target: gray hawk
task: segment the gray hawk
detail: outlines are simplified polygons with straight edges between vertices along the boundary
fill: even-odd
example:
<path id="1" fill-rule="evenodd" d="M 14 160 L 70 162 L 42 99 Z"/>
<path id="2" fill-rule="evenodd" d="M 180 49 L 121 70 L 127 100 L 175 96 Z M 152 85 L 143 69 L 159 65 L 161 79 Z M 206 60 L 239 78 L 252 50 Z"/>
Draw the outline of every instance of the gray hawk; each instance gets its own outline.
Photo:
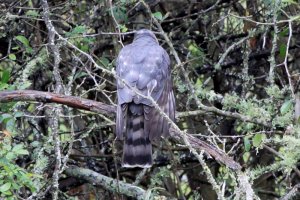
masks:
<path id="1" fill-rule="evenodd" d="M 136 32 L 132 43 L 124 47 L 119 54 L 116 63 L 116 71 L 118 76 L 134 89 L 130 88 L 120 80 L 117 81 L 117 93 L 118 99 L 116 123 L 116 130 L 117 138 L 124 140 L 122 163 L 122 167 L 137 167 L 146 168 L 152 166 L 152 146 L 151 141 L 158 139 L 162 136 L 168 136 L 170 125 L 167 121 L 152 104 L 151 100 L 140 96 L 135 90 L 146 96 L 151 96 L 161 109 L 166 114 L 174 121 L 175 117 L 175 100 L 172 86 L 170 64 L 170 59 L 168 54 L 159 44 L 157 39 L 152 31 L 143 29 Z"/>

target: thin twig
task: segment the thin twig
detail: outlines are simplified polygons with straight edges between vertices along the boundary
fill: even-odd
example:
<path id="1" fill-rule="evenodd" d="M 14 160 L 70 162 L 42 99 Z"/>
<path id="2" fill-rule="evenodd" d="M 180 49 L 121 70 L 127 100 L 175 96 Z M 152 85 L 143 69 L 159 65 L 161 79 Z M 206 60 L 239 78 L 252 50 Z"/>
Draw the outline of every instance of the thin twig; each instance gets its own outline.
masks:
<path id="1" fill-rule="evenodd" d="M 293 86 L 290 73 L 289 74 L 288 65 L 288 60 L 289 48 L 292 36 L 292 31 L 293 33 L 292 27 L 292 23 L 293 22 L 289 21 L 289 33 L 288 40 L 286 46 L 286 53 L 284 61 L 285 70 L 288 78 L 290 90 L 294 100 L 295 100 L 295 95 Z"/>

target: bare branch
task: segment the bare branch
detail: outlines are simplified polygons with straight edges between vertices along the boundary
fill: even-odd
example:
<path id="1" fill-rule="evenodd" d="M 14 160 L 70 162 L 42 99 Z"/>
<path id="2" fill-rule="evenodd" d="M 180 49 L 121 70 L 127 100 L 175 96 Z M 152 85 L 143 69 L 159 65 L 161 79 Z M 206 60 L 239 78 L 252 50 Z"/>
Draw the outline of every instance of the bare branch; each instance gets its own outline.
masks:
<path id="1" fill-rule="evenodd" d="M 0 103 L 6 103 L 14 101 L 32 101 L 48 103 L 56 103 L 66 105 L 74 108 L 81 109 L 98 113 L 105 114 L 110 114 L 115 112 L 116 110 L 114 106 L 113 106 L 90 100 L 72 96 L 69 96 L 47 92 L 36 91 L 32 90 L 19 90 L 17 91 L 8 91 L 0 92 Z"/>

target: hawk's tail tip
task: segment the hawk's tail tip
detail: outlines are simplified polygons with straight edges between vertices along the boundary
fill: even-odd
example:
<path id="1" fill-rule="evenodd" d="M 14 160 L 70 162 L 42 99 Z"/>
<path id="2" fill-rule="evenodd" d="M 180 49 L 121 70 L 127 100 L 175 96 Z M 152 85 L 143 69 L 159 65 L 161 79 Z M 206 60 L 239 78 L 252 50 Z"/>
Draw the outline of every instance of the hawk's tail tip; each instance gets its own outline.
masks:
<path id="1" fill-rule="evenodd" d="M 149 139 L 144 140 L 144 138 L 139 138 L 139 144 L 131 143 L 130 139 L 124 142 L 123 154 L 122 163 L 122 167 L 131 168 L 137 167 L 142 168 L 149 168 L 151 167 L 153 162 L 152 159 L 152 145 Z"/>

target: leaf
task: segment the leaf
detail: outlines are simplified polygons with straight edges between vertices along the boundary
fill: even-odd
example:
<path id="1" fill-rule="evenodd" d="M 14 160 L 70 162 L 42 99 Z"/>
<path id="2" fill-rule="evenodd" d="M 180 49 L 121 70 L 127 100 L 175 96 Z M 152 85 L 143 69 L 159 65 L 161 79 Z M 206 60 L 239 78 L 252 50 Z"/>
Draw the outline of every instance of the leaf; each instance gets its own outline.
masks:
<path id="1" fill-rule="evenodd" d="M 14 133 L 15 131 L 15 124 L 16 122 L 14 118 L 10 118 L 6 123 L 6 128 L 9 132 Z"/>
<path id="2" fill-rule="evenodd" d="M 0 83 L 0 92 L 1 90 L 5 90 L 10 86 L 6 83 Z"/>
<path id="3" fill-rule="evenodd" d="M 286 53 L 287 45 L 285 44 L 281 44 L 279 48 L 279 54 L 280 58 L 284 59 L 286 55 Z"/>
<path id="4" fill-rule="evenodd" d="M 128 18 L 126 12 L 126 8 L 124 7 L 115 7 L 114 9 L 113 7 L 113 12 L 114 16 L 117 21 L 118 22 L 120 23 L 125 22 L 125 24 L 128 20 Z"/>
<path id="5" fill-rule="evenodd" d="M 86 44 L 82 45 L 80 45 L 80 49 L 85 52 L 88 52 L 89 48 L 90 47 Z"/>
<path id="6" fill-rule="evenodd" d="M 3 123 L 1 122 L 6 121 L 13 117 L 11 114 L 3 113 L 5 114 L 0 115 L 0 123 Z"/>
<path id="7" fill-rule="evenodd" d="M 28 47 L 25 49 L 27 53 L 32 54 L 33 50 L 31 47 Z"/>
<path id="8" fill-rule="evenodd" d="M 24 113 L 19 111 L 15 112 L 14 111 L 14 116 L 15 118 L 24 116 Z"/>
<path id="9" fill-rule="evenodd" d="M 15 47 L 10 48 L 13 50 L 19 50 L 20 47 L 19 46 L 15 46 Z"/>
<path id="10" fill-rule="evenodd" d="M 246 152 L 250 151 L 251 145 L 250 140 L 249 142 L 249 137 L 247 136 L 245 137 L 244 138 L 244 147 Z"/>
<path id="11" fill-rule="evenodd" d="M 26 12 L 25 15 L 27 16 L 38 17 L 39 15 L 39 13 L 34 10 L 30 10 Z"/>
<path id="12" fill-rule="evenodd" d="M 16 159 L 16 155 L 12 152 L 8 152 L 5 157 L 8 161 L 9 159 L 9 161 L 14 159 L 15 157 Z"/>
<path id="13" fill-rule="evenodd" d="M 100 62 L 103 67 L 108 68 L 108 67 L 110 63 L 110 62 L 107 58 L 102 56 L 100 59 Z"/>
<path id="14" fill-rule="evenodd" d="M 294 0 L 282 0 L 282 3 L 293 4 L 298 5 L 298 3 Z"/>
<path id="15" fill-rule="evenodd" d="M 27 38 L 21 35 L 17 35 L 19 36 L 16 36 L 16 39 L 22 43 L 25 47 L 30 47 L 29 42 Z"/>
<path id="16" fill-rule="evenodd" d="M 243 160 L 245 163 L 248 162 L 248 161 L 250 157 L 250 153 L 249 152 L 245 152 L 243 155 Z"/>
<path id="17" fill-rule="evenodd" d="M 66 36 L 69 37 L 77 36 L 82 34 L 86 32 L 86 27 L 81 25 L 77 26 L 71 30 L 72 31 L 66 33 Z"/>
<path id="18" fill-rule="evenodd" d="M 9 182 L 7 183 L 6 183 L 1 186 L 0 187 L 0 192 L 4 192 L 8 191 L 11 187 L 11 183 Z"/>
<path id="19" fill-rule="evenodd" d="M 80 26 L 76 26 L 71 32 L 73 34 L 82 34 L 86 32 L 86 27 L 81 25 Z"/>
<path id="20" fill-rule="evenodd" d="M 1 82 L 3 83 L 7 83 L 9 81 L 10 77 L 10 72 L 8 70 L 4 70 L 2 73 Z"/>
<path id="21" fill-rule="evenodd" d="M 263 141 L 266 137 L 266 135 L 265 134 L 261 134 L 259 133 L 257 134 L 253 137 L 252 142 L 254 147 L 260 147 Z"/>
<path id="22" fill-rule="evenodd" d="M 18 155 L 29 155 L 29 152 L 25 149 L 21 149 L 16 152 Z"/>
<path id="23" fill-rule="evenodd" d="M 289 31 L 289 28 L 284 28 L 283 31 L 282 31 L 278 34 L 282 37 L 286 37 Z"/>
<path id="24" fill-rule="evenodd" d="M 14 146 L 12 150 L 14 152 L 16 152 L 22 149 L 23 149 L 23 144 L 18 144 Z"/>
<path id="25" fill-rule="evenodd" d="M 152 14 L 154 15 L 153 16 L 157 19 L 161 21 L 163 18 L 162 14 L 160 13 L 162 12 L 156 12 Z"/>
<path id="26" fill-rule="evenodd" d="M 121 25 L 120 27 L 122 33 L 123 31 L 123 33 L 128 31 L 128 28 L 124 25 Z"/>
<path id="27" fill-rule="evenodd" d="M 8 56 L 10 60 L 14 60 L 12 61 L 16 60 L 16 55 L 14 54 L 9 54 Z"/>
<path id="28" fill-rule="evenodd" d="M 89 74 L 85 72 L 79 72 L 77 73 L 76 73 L 73 79 L 75 80 L 75 79 L 87 76 Z"/>
<path id="29" fill-rule="evenodd" d="M 288 100 L 284 102 L 280 109 L 280 113 L 283 114 L 285 114 L 291 109 L 292 105 L 292 100 Z"/>

